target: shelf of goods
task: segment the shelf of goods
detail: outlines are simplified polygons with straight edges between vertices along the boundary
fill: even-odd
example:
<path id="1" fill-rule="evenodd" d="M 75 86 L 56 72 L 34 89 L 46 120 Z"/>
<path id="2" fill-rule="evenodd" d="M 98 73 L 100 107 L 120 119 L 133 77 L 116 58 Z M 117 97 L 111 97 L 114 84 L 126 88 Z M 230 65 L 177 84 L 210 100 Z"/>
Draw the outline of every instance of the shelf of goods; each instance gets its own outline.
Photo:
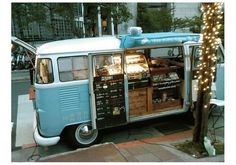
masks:
<path id="1" fill-rule="evenodd" d="M 167 67 L 151 68 L 150 67 L 151 77 L 151 83 L 153 88 L 152 95 L 153 111 L 157 111 L 159 112 L 163 111 L 167 111 L 175 109 L 179 109 L 182 107 L 180 86 L 181 82 L 181 80 L 178 75 L 176 71 L 179 68 L 176 66 L 171 66 L 169 67 L 165 66 Z"/>

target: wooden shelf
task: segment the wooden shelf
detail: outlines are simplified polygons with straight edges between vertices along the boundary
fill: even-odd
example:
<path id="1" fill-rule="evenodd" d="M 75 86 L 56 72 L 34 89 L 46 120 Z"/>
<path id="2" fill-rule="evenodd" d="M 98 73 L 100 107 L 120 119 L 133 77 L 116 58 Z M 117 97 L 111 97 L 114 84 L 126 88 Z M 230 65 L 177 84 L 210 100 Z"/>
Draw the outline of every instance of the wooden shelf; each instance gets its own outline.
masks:
<path id="1" fill-rule="evenodd" d="M 139 88 L 131 90 L 129 90 L 129 114 L 132 116 L 141 116 L 141 115 L 149 113 L 150 109 L 151 111 L 152 106 L 151 102 L 152 98 L 152 88 L 148 87 L 144 87 L 146 88 Z"/>
<path id="2" fill-rule="evenodd" d="M 182 99 L 178 99 L 176 100 L 163 102 L 161 103 L 153 103 L 153 111 L 167 111 L 173 109 L 177 109 L 182 107 L 181 100 Z"/>
<path id="3" fill-rule="evenodd" d="M 175 71 L 181 67 L 175 66 L 169 66 L 167 67 L 150 67 L 150 71 L 151 75 L 154 74 L 159 74 L 168 73 L 174 71 Z"/>

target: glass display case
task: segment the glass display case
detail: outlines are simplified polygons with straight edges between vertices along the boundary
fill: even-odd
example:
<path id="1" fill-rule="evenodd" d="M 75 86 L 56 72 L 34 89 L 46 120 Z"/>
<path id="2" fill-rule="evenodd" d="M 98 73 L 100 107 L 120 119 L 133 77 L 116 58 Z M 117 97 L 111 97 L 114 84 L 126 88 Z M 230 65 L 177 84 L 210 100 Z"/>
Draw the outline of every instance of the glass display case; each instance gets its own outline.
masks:
<path id="1" fill-rule="evenodd" d="M 142 54 L 134 54 L 130 55 L 126 55 L 127 70 L 128 76 L 128 80 L 136 80 L 147 79 L 145 78 L 149 77 L 149 69 L 145 56 Z"/>
<path id="2" fill-rule="evenodd" d="M 129 89 L 139 88 L 141 87 L 145 87 L 149 85 L 149 79 L 148 79 L 150 76 L 148 64 L 146 59 L 144 55 L 140 53 L 133 53 L 131 54 L 127 54 L 126 57 L 127 71 L 128 79 Z"/>

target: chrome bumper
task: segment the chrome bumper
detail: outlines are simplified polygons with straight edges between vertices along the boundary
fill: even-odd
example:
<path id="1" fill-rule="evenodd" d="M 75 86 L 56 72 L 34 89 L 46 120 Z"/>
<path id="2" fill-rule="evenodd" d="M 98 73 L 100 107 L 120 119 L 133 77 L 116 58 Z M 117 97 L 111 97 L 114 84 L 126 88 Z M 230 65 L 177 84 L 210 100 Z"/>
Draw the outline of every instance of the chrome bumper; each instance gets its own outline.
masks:
<path id="1" fill-rule="evenodd" d="M 34 122 L 33 127 L 34 125 L 33 129 L 34 127 L 34 139 L 37 144 L 41 146 L 49 146 L 54 145 L 58 143 L 60 139 L 60 136 L 50 137 L 44 137 L 39 134 L 37 126 L 36 113 L 35 111 L 34 116 Z"/>

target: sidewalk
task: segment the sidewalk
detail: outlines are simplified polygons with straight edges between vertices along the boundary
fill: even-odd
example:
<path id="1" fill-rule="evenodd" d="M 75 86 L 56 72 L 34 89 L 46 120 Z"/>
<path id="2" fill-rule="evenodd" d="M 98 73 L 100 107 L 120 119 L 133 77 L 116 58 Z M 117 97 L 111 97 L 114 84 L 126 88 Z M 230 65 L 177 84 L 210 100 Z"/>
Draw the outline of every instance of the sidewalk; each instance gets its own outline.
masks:
<path id="1" fill-rule="evenodd" d="M 191 140 L 192 135 L 192 131 L 184 131 L 186 132 L 182 132 L 164 136 L 161 136 L 156 138 L 152 138 L 144 139 L 141 141 L 134 141 L 125 143 L 117 144 L 117 146 L 121 153 L 125 156 L 127 161 L 130 162 L 224 162 L 224 155 L 218 155 L 214 157 L 210 157 L 202 158 L 198 159 L 191 156 L 176 149 L 173 145 L 173 144 L 186 141 L 187 140 Z"/>
<path id="2" fill-rule="evenodd" d="M 188 139 L 190 140 L 192 136 L 192 131 L 186 131 L 174 134 L 161 136 L 152 138 L 148 138 L 141 140 L 132 141 L 123 143 L 116 144 L 112 143 L 105 143 L 92 146 L 88 148 L 77 149 L 77 150 L 49 156 L 41 158 L 37 161 L 44 162 L 224 162 L 224 155 L 217 155 L 213 157 L 207 157 L 198 159 L 191 156 L 176 149 L 172 144 L 179 143 L 177 142 L 182 142 Z M 14 158 L 14 152 L 13 155 Z"/>

